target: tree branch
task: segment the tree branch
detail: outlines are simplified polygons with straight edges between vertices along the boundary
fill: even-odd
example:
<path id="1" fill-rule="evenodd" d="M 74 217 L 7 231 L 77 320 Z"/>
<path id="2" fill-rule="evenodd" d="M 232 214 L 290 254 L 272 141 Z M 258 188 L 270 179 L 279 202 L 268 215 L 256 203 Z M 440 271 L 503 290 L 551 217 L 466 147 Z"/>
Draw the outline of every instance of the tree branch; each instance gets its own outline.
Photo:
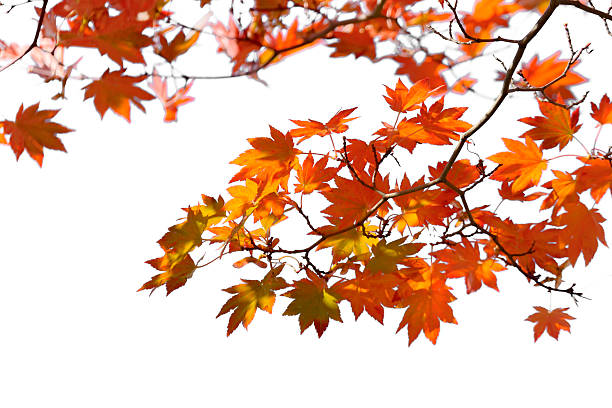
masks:
<path id="1" fill-rule="evenodd" d="M 48 0 L 43 0 L 43 2 L 34 38 L 32 42 L 22 55 L 12 61 L 4 67 L 0 68 L 0 72 L 4 71 L 13 65 L 24 57 L 33 49 L 37 46 L 38 39 L 40 35 L 42 28 L 44 18 L 46 14 L 46 8 L 48 4 Z"/>

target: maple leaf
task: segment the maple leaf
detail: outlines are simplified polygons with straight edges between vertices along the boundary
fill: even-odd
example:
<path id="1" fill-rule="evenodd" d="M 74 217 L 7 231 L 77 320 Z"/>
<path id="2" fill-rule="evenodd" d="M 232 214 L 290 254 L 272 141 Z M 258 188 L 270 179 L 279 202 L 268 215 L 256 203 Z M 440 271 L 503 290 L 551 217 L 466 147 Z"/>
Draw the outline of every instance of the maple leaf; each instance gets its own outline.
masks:
<path id="1" fill-rule="evenodd" d="M 337 187 L 321 193 L 331 204 L 321 212 L 329 215 L 329 218 L 335 220 L 342 220 L 337 226 L 345 226 L 353 223 L 366 215 L 371 208 L 381 200 L 381 195 L 374 190 L 365 186 L 356 180 L 337 177 L 334 180 Z M 383 179 L 379 177 L 376 179 L 378 188 L 382 191 L 389 191 L 388 178 Z M 389 209 L 389 205 L 386 201 L 378 210 L 378 213 L 384 214 Z"/>
<path id="2" fill-rule="evenodd" d="M 458 108 L 450 108 L 444 109 L 444 97 L 443 97 L 428 108 L 424 105 L 422 105 L 419 113 L 414 121 L 420 125 L 421 131 L 411 136 L 418 142 L 437 145 L 450 144 L 450 140 L 459 140 L 459 136 L 458 132 L 465 132 L 472 126 L 468 123 L 459 119 L 467 109 L 466 107 Z"/>
<path id="3" fill-rule="evenodd" d="M 534 343 L 543 333 L 545 329 L 549 335 L 557 340 L 561 329 L 570 332 L 570 324 L 567 320 L 573 320 L 573 317 L 565 313 L 569 308 L 557 308 L 553 310 L 549 310 L 543 307 L 535 306 L 536 312 L 526 318 L 525 320 L 535 323 L 534 330 Z"/>
<path id="4" fill-rule="evenodd" d="M 556 268 L 557 264 L 554 258 L 563 258 L 567 257 L 567 251 L 564 249 L 565 245 L 561 243 L 561 230 L 554 228 L 549 228 L 549 222 L 542 222 L 535 224 L 515 224 L 510 219 L 485 222 L 491 226 L 491 232 L 497 235 L 500 243 L 509 253 L 516 254 L 523 254 L 515 257 L 519 264 L 526 270 L 532 271 L 535 270 L 536 264 L 543 269 L 550 271 L 552 269 Z M 495 255 L 495 250 L 487 252 L 486 246 L 485 251 L 490 256 Z"/>
<path id="5" fill-rule="evenodd" d="M 591 103 L 592 112 L 591 115 L 599 124 L 598 126 L 602 126 L 606 124 L 612 124 L 612 104 L 607 94 L 602 97 L 598 107 L 595 103 Z"/>
<path id="6" fill-rule="evenodd" d="M 438 271 L 436 266 L 432 265 L 428 269 L 424 271 L 423 281 L 415 285 L 409 283 L 410 287 L 409 294 L 402 297 L 401 303 L 408 306 L 398 327 L 397 332 L 407 325 L 408 327 L 409 345 L 423 332 L 428 339 L 434 344 L 436 343 L 440 328 L 440 321 L 457 324 L 452 309 L 448 304 L 456 299 L 445 282 L 445 277 Z"/>
<path id="7" fill-rule="evenodd" d="M 168 294 L 185 284 L 186 280 L 192 276 L 196 266 L 188 253 L 202 244 L 202 234 L 207 228 L 220 222 L 225 216 L 223 209 L 224 203 L 222 198 L 216 199 L 202 195 L 203 204 L 183 209 L 187 214 L 185 221 L 169 228 L 167 233 L 157 242 L 165 252 L 162 257 L 147 261 L 152 267 L 165 272 L 155 276 L 148 282 L 143 285 L 139 290 L 154 289 L 165 284 Z"/>
<path id="8" fill-rule="evenodd" d="M 94 104 L 102 119 L 109 108 L 130 122 L 130 115 L 131 111 L 130 102 L 144 112 L 146 111 L 140 100 L 151 100 L 155 97 L 142 89 L 133 85 L 144 80 L 146 75 L 135 77 L 127 76 L 123 76 L 124 70 L 110 72 L 109 70 L 105 71 L 101 78 L 93 81 L 88 85 L 84 87 L 85 91 L 85 99 L 93 98 Z"/>
<path id="9" fill-rule="evenodd" d="M 336 30 L 333 34 L 333 38 L 337 39 L 338 41 L 328 46 L 335 48 L 335 50 L 329 57 L 342 57 L 354 54 L 356 59 L 363 56 L 373 60 L 376 58 L 376 47 L 372 36 L 366 31 L 354 24 L 351 31 L 347 32 Z"/>
<path id="10" fill-rule="evenodd" d="M 328 156 L 323 156 L 315 165 L 312 153 L 309 153 L 302 165 L 298 167 L 297 174 L 298 182 L 295 186 L 295 193 L 310 194 L 316 190 L 321 191 L 326 191 L 330 189 L 328 182 L 334 178 L 338 170 L 337 168 L 327 168 Z"/>
<path id="11" fill-rule="evenodd" d="M 297 120 L 290 120 L 301 128 L 293 129 L 287 133 L 293 137 L 299 137 L 298 144 L 316 135 L 323 137 L 331 134 L 332 133 L 345 133 L 348 129 L 347 123 L 358 118 L 347 118 L 356 108 L 342 110 L 337 113 L 325 124 L 311 119 L 307 121 Z"/>
<path id="12" fill-rule="evenodd" d="M 432 91 L 430 87 L 428 78 L 417 81 L 409 90 L 399 78 L 394 90 L 386 86 L 385 86 L 388 96 L 383 96 L 392 110 L 403 113 L 420 108 L 420 105 L 431 95 Z"/>
<path id="13" fill-rule="evenodd" d="M 577 180 L 570 174 L 556 170 L 552 170 L 552 171 L 556 178 L 542 185 L 546 188 L 554 190 L 545 199 L 542 204 L 541 209 L 549 208 L 554 205 L 557 209 L 567 201 L 570 202 L 578 200 L 577 187 Z"/>
<path id="14" fill-rule="evenodd" d="M 106 55 L 121 67 L 123 67 L 123 60 L 135 63 L 146 63 L 140 50 L 153 44 L 152 39 L 142 34 L 142 30 L 146 28 L 148 24 L 136 21 L 126 21 L 125 16 L 121 14 L 115 17 L 98 17 L 95 21 L 95 27 L 93 30 L 88 27 L 77 26 L 76 31 L 63 31 L 59 33 L 60 44 L 69 47 L 77 46 L 82 47 L 96 48 L 102 55 Z"/>
<path id="15" fill-rule="evenodd" d="M 572 173 L 576 175 L 576 190 L 580 192 L 590 190 L 591 197 L 598 203 L 608 190 L 612 193 L 612 165 L 609 160 L 602 158 L 586 158 L 582 157 L 578 159 L 586 164 Z"/>
<path id="16" fill-rule="evenodd" d="M 460 244 L 454 245 L 450 248 L 445 249 L 431 253 L 439 260 L 444 263 L 439 267 L 446 272 L 446 278 L 459 278 L 464 277 L 468 294 L 476 291 L 481 288 L 482 283 L 498 291 L 496 275 L 494 273 L 506 269 L 502 265 L 496 262 L 492 259 L 481 260 L 478 244 L 474 245 L 464 237 Z"/>
<path id="17" fill-rule="evenodd" d="M 7 120 L 0 122 L 3 128 L 4 133 L 11 135 L 8 143 L 11 147 L 18 160 L 24 150 L 42 167 L 42 164 L 44 155 L 43 148 L 55 150 L 66 151 L 64 145 L 56 134 L 72 132 L 72 130 L 50 120 L 60 111 L 56 110 L 38 110 L 39 103 L 30 106 L 24 110 L 23 103 L 19 109 L 13 122 Z M 7 142 L 3 134 L 0 133 L 0 142 L 6 144 Z"/>
<path id="18" fill-rule="evenodd" d="M 553 217 L 553 224 L 557 226 L 565 226 L 561 231 L 561 243 L 566 249 L 568 258 L 574 267 L 580 254 L 582 254 L 586 265 L 590 263 L 598 247 L 598 241 L 607 246 L 604 229 L 601 224 L 606 220 L 596 209 L 590 209 L 580 202 L 574 202 L 572 203 L 566 203 L 564 207 L 567 211 L 566 213 Z"/>
<path id="19" fill-rule="evenodd" d="M 580 129 L 582 125 L 578 125 L 579 113 L 579 109 L 574 110 L 571 115 L 569 110 L 551 103 L 544 101 L 538 100 L 540 110 L 544 116 L 530 117 L 519 119 L 519 121 L 534 127 L 523 134 L 521 137 L 529 137 L 533 140 L 542 140 L 541 149 L 549 149 L 558 146 L 560 151 L 573 139 L 573 135 Z"/>
<path id="20" fill-rule="evenodd" d="M 276 296 L 275 291 L 288 287 L 287 283 L 283 278 L 278 276 L 283 268 L 284 264 L 281 265 L 271 269 L 264 277 L 261 281 L 257 280 L 249 280 L 241 279 L 244 283 L 232 286 L 223 290 L 228 293 L 234 294 L 222 307 L 217 316 L 217 318 L 233 310 L 228 323 L 227 336 L 229 336 L 241 323 L 246 330 L 253 319 L 258 308 L 271 314 L 274 305 Z"/>
<path id="21" fill-rule="evenodd" d="M 186 95 L 191 88 L 194 82 L 193 80 L 189 82 L 183 87 L 177 90 L 173 96 L 168 97 L 167 88 L 167 79 L 161 79 L 154 70 L 153 75 L 152 82 L 148 83 L 149 87 L 153 90 L 165 109 L 165 114 L 164 121 L 169 122 L 176 121 L 178 108 L 180 106 L 192 102 L 194 98 Z"/>
<path id="22" fill-rule="evenodd" d="M 458 160 L 452 164 L 450 170 L 447 174 L 446 179 L 449 183 L 458 188 L 466 187 L 472 184 L 479 179 L 481 173 L 478 167 L 474 165 L 472 165 L 468 159 L 461 159 L 463 160 Z M 428 167 L 432 180 L 437 179 L 442 175 L 442 173 L 448 162 L 444 161 L 438 163 L 436 167 L 430 166 Z M 442 183 L 441 188 L 451 191 L 449 187 Z"/>
<path id="23" fill-rule="evenodd" d="M 275 179 L 282 179 L 287 177 L 289 173 L 299 162 L 296 155 L 302 152 L 294 148 L 293 139 L 289 134 L 285 135 L 278 130 L 270 126 L 270 132 L 271 138 L 251 138 L 247 140 L 253 148 L 241 154 L 234 160 L 230 163 L 244 166 L 230 181 L 231 182 L 242 180 L 256 176 L 269 177 Z"/>
<path id="24" fill-rule="evenodd" d="M 356 271 L 355 279 L 347 280 L 342 280 L 333 285 L 332 289 L 351 304 L 351 308 L 356 320 L 360 317 L 364 310 L 379 323 L 383 324 L 384 314 L 383 304 L 391 304 L 393 295 L 393 288 L 396 284 L 396 278 L 388 275 L 374 275 L 363 273 Z"/>
<path id="25" fill-rule="evenodd" d="M 542 152 L 529 136 L 525 136 L 525 144 L 511 139 L 502 138 L 503 142 L 510 152 L 506 152 L 498 153 L 489 157 L 488 159 L 502 165 L 490 178 L 501 181 L 512 181 L 512 193 L 521 191 L 532 185 L 536 185 L 539 183 L 542 173 L 547 167 L 547 161 L 542 159 Z"/>
<path id="26" fill-rule="evenodd" d="M 224 205 L 224 201 L 221 196 L 217 199 L 203 195 L 204 204 L 182 209 L 187 212 L 187 216 L 183 222 L 170 227 L 167 233 L 157 242 L 164 251 L 173 253 L 182 256 L 202 244 L 202 234 L 209 226 L 214 225 L 222 221 L 225 216 Z"/>
<path id="27" fill-rule="evenodd" d="M 189 254 L 186 254 L 178 260 L 172 263 L 168 263 L 163 257 L 154 259 L 147 261 L 150 265 L 159 270 L 164 271 L 163 273 L 153 276 L 151 280 L 142 285 L 138 291 L 149 289 L 154 290 L 162 285 L 166 285 L 167 295 L 184 285 L 188 279 L 192 277 L 196 267 L 195 263 Z"/>
<path id="28" fill-rule="evenodd" d="M 229 221 L 245 215 L 250 215 L 256 207 L 258 203 L 258 199 L 261 195 L 259 190 L 259 186 L 254 180 L 247 179 L 244 186 L 240 185 L 228 187 L 227 190 L 233 198 L 225 204 L 224 209 L 229 212 L 227 219 Z"/>
<path id="29" fill-rule="evenodd" d="M 560 51 L 541 61 L 536 54 L 530 61 L 523 65 L 521 72 L 523 76 L 532 87 L 540 87 L 549 85 L 544 92 L 549 98 L 555 100 L 559 96 L 562 100 L 575 99 L 574 95 L 568 88 L 578 84 L 584 83 L 586 79 L 572 70 L 579 62 L 574 63 L 571 68 L 565 73 L 569 60 L 559 59 Z"/>
<path id="30" fill-rule="evenodd" d="M 342 297 L 331 288 L 328 288 L 326 282 L 311 271 L 307 270 L 307 279 L 302 279 L 293 283 L 294 289 L 282 295 L 293 299 L 283 314 L 288 316 L 299 315 L 300 332 L 302 333 L 310 326 L 314 323 L 315 328 L 320 338 L 328 326 L 330 318 L 339 322 L 342 322 L 340 311 L 338 304 Z"/>
<path id="31" fill-rule="evenodd" d="M 370 253 L 370 247 L 376 243 L 379 239 L 364 235 L 362 228 L 354 228 L 345 232 L 328 237 L 317 246 L 317 250 L 325 248 L 332 248 L 332 262 L 337 263 L 340 259 L 348 258 L 353 253 L 356 259 L 365 259 Z M 318 227 L 318 232 L 324 236 L 334 233 L 337 229 L 333 226 L 329 226 Z M 365 223 L 364 230 L 371 233 L 376 228 Z"/>
<path id="32" fill-rule="evenodd" d="M 424 226 L 431 224 L 436 225 L 443 225 L 445 219 L 456 211 L 447 206 L 455 194 L 442 190 L 429 190 L 422 190 L 407 194 L 394 198 L 396 205 L 399 206 L 402 212 L 394 218 L 393 226 L 397 228 L 403 234 L 405 227 Z M 408 178 L 404 177 L 399 188 L 401 190 L 407 190 L 416 186 L 424 184 L 424 177 L 413 184 L 411 184 Z"/>
<path id="33" fill-rule="evenodd" d="M 377 244 L 372 247 L 372 256 L 368 261 L 366 266 L 368 271 L 372 273 L 378 273 L 387 274 L 396 271 L 399 263 L 407 257 L 418 253 L 425 244 L 421 243 L 413 243 L 403 244 L 407 237 L 403 237 L 387 243 L 385 239 L 380 240 Z"/>
<path id="34" fill-rule="evenodd" d="M 376 148 L 375 142 L 367 143 L 358 139 L 347 139 L 346 156 L 352 166 L 357 171 L 364 172 L 367 165 L 371 168 L 376 167 L 376 162 L 380 160 L 381 156 Z"/>

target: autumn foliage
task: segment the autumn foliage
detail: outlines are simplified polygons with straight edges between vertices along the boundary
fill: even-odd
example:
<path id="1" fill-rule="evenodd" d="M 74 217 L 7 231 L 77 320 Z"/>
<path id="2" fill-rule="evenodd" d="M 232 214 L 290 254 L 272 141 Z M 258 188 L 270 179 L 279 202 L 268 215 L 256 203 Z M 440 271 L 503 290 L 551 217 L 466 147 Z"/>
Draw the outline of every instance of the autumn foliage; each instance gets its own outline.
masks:
<path id="1" fill-rule="evenodd" d="M 152 291 L 164 285 L 168 295 L 219 259 L 233 257 L 235 268 L 260 268 L 261 279 L 244 279 L 224 289 L 230 296 L 217 316 L 229 315 L 227 334 L 252 323 L 258 308 L 271 314 L 278 294 L 290 299 L 282 315 L 297 316 L 301 333 L 313 325 L 319 337 L 333 320 L 341 324 L 341 304 L 349 305 L 356 320 L 365 312 L 383 325 L 386 308 L 403 310 L 397 331 L 407 330 L 410 344 L 422 334 L 435 344 L 443 323 L 458 324 L 451 305 L 460 295 L 462 281 L 468 295 L 480 290 L 500 290 L 497 279 L 499 273 L 518 273 L 545 293 L 559 292 L 569 301 L 584 298 L 579 282 L 565 282 L 564 271 L 591 262 L 598 249 L 606 245 L 601 205 L 612 190 L 612 148 L 603 131 L 612 121 L 612 103 L 605 93 L 594 99 L 574 89 L 588 80 L 580 74 L 580 59 L 588 57 L 589 45 L 575 45 L 566 27 L 565 48 L 549 56 L 526 49 L 559 8 L 587 14 L 605 30 L 612 14 L 579 0 L 479 0 L 467 7 L 453 0 L 372 0 L 358 1 L 246 0 L 231 7 L 229 20 L 217 19 L 219 4 L 206 0 L 194 3 L 200 18 L 187 22 L 176 19 L 172 0 L 65 0 L 54 3 L 45 0 L 35 9 L 37 26 L 30 43 L 0 42 L 0 57 L 6 69 L 21 60 L 31 59 L 30 72 L 57 86 L 56 99 L 71 98 L 79 89 L 102 118 L 110 111 L 130 121 L 133 107 L 145 112 L 152 103 L 162 104 L 165 121 L 175 121 L 181 106 L 195 100 L 189 93 L 194 80 L 242 76 L 258 79 L 265 68 L 309 47 L 330 46 L 332 58 L 351 56 L 376 61 L 393 61 L 399 78 L 381 90 L 390 115 L 365 138 L 350 134 L 351 122 L 364 112 L 345 106 L 323 118 L 292 117 L 290 127 L 247 139 L 251 147 L 231 161 L 238 168 L 224 194 L 202 195 L 201 201 L 183 209 L 183 218 L 159 239 L 160 257 L 146 262 L 158 272 L 139 289 Z M 0 121 L 0 143 L 10 146 L 18 160 L 25 150 L 41 167 L 47 150 L 66 150 L 60 137 L 73 130 L 54 121 L 58 110 L 40 108 L 43 103 L 18 108 L 16 116 Z M 494 120 L 501 105 L 510 104 L 513 94 L 529 95 L 537 101 L 530 116 L 516 118 L 516 128 L 504 133 L 498 152 L 481 158 L 471 138 Z M 469 67 L 480 58 L 489 58 L 497 73 L 497 97 L 477 121 L 465 120 L 469 104 L 448 103 L 448 95 L 478 98 L 479 71 L 457 77 L 455 67 Z M 174 69 L 183 55 L 193 54 L 202 34 L 213 35 L 230 62 L 229 75 L 217 77 Z M 536 312 L 525 319 L 534 324 L 535 341 L 545 331 L 557 340 L 560 330 L 570 331 L 568 308 L 535 307 Z M 93 51 L 105 57 L 99 76 L 80 71 L 79 62 Z M 507 34 L 517 16 L 531 15 L 532 25 L 519 33 Z M 426 171 L 410 166 L 410 158 L 425 154 L 431 159 Z M 513 49 L 509 58 L 501 60 L 488 51 L 500 45 Z M 503 211 L 502 201 L 518 202 L 526 210 L 519 214 Z M 286 238 L 302 230 L 299 246 Z M 583 131 L 588 125 L 597 129 L 595 134 Z M 13 7 L 29 7 L 28 2 Z"/>

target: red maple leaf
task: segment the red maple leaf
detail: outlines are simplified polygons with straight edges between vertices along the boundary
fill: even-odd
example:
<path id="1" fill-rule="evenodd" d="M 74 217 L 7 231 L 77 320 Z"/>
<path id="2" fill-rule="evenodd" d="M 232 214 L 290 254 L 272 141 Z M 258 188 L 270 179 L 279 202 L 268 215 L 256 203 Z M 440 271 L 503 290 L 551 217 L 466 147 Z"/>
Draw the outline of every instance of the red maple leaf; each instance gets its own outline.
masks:
<path id="1" fill-rule="evenodd" d="M 97 80 L 92 81 L 89 85 L 85 86 L 85 99 L 93 98 L 96 109 L 102 119 L 109 108 L 119 115 L 123 117 L 129 122 L 131 111 L 130 102 L 144 112 L 146 111 L 140 100 L 153 100 L 154 96 L 134 85 L 146 79 L 145 75 L 135 77 L 127 76 L 123 76 L 124 70 L 110 72 L 108 70 Z"/>
<path id="2" fill-rule="evenodd" d="M 606 124 L 612 124 L 612 104 L 609 98 L 606 93 L 602 98 L 598 106 L 593 103 L 591 103 L 592 112 L 591 115 L 595 120 L 599 122 L 599 126 L 602 126 Z"/>
<path id="3" fill-rule="evenodd" d="M 39 104 L 37 103 L 25 109 L 21 105 L 14 121 L 7 120 L 0 122 L 5 133 L 11 135 L 8 143 L 11 147 L 18 160 L 25 149 L 32 158 L 42 167 L 42 164 L 44 155 L 43 148 L 66 151 L 64 146 L 60 139 L 56 136 L 59 133 L 64 133 L 71 132 L 72 130 L 57 123 L 49 121 L 60 111 L 56 110 L 38 110 Z M 4 135 L 0 134 L 0 142 L 6 144 L 7 142 Z"/>

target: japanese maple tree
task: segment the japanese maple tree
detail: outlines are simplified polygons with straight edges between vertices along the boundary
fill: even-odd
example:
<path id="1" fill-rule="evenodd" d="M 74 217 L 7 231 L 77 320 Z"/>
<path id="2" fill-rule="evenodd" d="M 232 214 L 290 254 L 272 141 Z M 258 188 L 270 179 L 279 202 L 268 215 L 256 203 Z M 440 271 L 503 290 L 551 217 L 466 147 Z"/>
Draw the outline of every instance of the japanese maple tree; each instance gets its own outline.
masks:
<path id="1" fill-rule="evenodd" d="M 260 268 L 260 279 L 243 279 L 223 289 L 230 295 L 217 316 L 229 315 L 228 336 L 241 325 L 247 329 L 259 309 L 271 313 L 279 295 L 289 298 L 282 315 L 297 316 L 301 333 L 313 325 L 320 338 L 332 320 L 342 323 L 341 304 L 349 304 L 356 320 L 365 312 L 383 325 L 386 308 L 403 310 L 397 331 L 407 330 L 410 344 L 422 334 L 435 344 L 443 322 L 458 324 L 452 308 L 464 281 L 467 295 L 480 290 L 498 290 L 498 273 L 518 273 L 544 293 L 560 292 L 569 302 L 586 298 L 578 281 L 565 281 L 566 270 L 588 264 L 606 242 L 603 224 L 608 210 L 602 205 L 612 193 L 612 147 L 606 125 L 612 124 L 612 104 L 605 90 L 595 97 L 575 89 L 588 81 L 580 73 L 580 59 L 593 58 L 589 44 L 575 44 L 567 24 L 558 52 L 541 56 L 533 45 L 559 9 L 588 14 L 602 35 L 610 34 L 611 11 L 586 0 L 479 0 L 475 2 L 451 0 L 246 0 L 226 3 L 216 0 L 190 2 L 187 13 L 180 13 L 177 0 L 42 0 L 3 4 L 7 17 L 14 8 L 30 7 L 36 23 L 31 38 L 20 42 L 0 41 L 1 70 L 20 68 L 18 62 L 30 60 L 29 71 L 58 89 L 54 99 L 83 97 L 100 115 L 117 114 L 129 122 L 133 106 L 144 112 L 152 104 L 162 104 L 165 121 L 176 121 L 180 107 L 195 100 L 189 93 L 194 81 L 247 76 L 260 81 L 267 67 L 310 47 L 330 47 L 330 58 L 348 57 L 395 63 L 397 80 L 390 71 L 381 103 L 387 103 L 389 115 L 369 136 L 352 135 L 350 127 L 360 110 L 343 107 L 323 118 L 293 117 L 288 128 L 270 127 L 269 134 L 247 139 L 251 147 L 231 162 L 238 167 L 224 194 L 209 192 L 184 210 L 183 218 L 158 241 L 163 254 L 146 262 L 159 271 L 139 289 L 153 291 L 163 285 L 168 294 L 186 284 L 198 272 L 223 258 L 232 257 L 235 268 Z M 16 98 L 16 117 L 0 120 L 0 144 L 9 145 L 18 160 L 25 150 L 41 167 L 48 149 L 66 151 L 63 138 L 73 125 L 56 123 L 57 109 L 46 109 L 47 100 L 26 107 Z M 528 117 L 515 117 L 516 126 L 504 133 L 496 153 L 481 156 L 472 141 L 485 125 L 494 126 L 500 107 L 516 104 L 520 93 L 537 101 Z M 183 65 L 184 56 L 215 52 L 194 47 L 206 36 L 216 38 L 218 51 L 229 58 L 228 74 L 214 76 L 194 64 Z M 568 308 L 536 307 L 536 312 L 525 319 L 534 323 L 535 341 L 545 331 L 556 340 L 561 330 L 570 331 Z M 464 120 L 472 100 L 485 98 L 479 86 L 490 76 L 496 77 L 496 96 L 480 119 Z M 97 74 L 80 68 L 81 60 L 97 59 L 101 68 Z M 525 209 L 519 213 L 504 211 L 503 201 L 513 201 Z M 426 157 L 430 166 L 425 170 L 411 165 L 411 158 Z"/>

